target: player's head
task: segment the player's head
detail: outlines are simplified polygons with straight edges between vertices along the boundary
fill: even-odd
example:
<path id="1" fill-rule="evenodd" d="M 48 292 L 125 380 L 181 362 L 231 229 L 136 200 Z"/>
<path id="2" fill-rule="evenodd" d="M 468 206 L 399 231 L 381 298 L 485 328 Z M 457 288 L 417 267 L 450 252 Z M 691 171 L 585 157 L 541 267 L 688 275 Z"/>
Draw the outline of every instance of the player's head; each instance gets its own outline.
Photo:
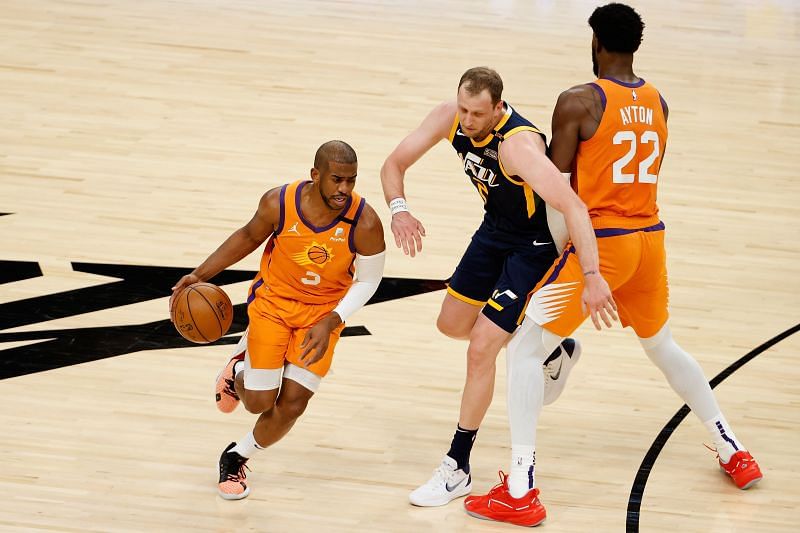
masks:
<path id="1" fill-rule="evenodd" d="M 641 17 L 634 9 L 627 5 L 619 3 L 612 3 L 596 8 L 590 17 L 588 22 L 594 33 L 592 41 L 592 57 L 594 74 L 599 76 L 600 63 L 610 55 L 629 55 L 632 63 L 632 56 L 638 49 L 642 41 L 644 23 Z"/>
<path id="2" fill-rule="evenodd" d="M 457 95 L 458 114 L 461 128 L 465 135 L 473 139 L 484 139 L 498 123 L 504 112 L 502 99 L 503 83 L 501 78 L 497 72 L 487 67 L 476 67 L 468 70 L 463 74 L 459 83 Z"/>
<path id="3" fill-rule="evenodd" d="M 311 177 L 314 184 L 318 189 L 323 201 L 327 207 L 333 210 L 341 210 L 346 204 L 354 188 L 357 175 L 357 157 L 353 148 L 348 144 L 339 140 L 332 140 L 321 145 L 315 154 L 314 167 L 311 171 Z"/>

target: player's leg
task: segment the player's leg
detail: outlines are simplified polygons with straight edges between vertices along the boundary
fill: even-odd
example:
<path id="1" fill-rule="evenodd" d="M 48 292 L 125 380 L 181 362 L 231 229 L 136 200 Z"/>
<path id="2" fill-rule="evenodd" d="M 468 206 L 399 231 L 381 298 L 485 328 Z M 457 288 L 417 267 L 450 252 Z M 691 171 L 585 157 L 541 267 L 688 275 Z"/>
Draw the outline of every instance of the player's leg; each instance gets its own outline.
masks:
<path id="1" fill-rule="evenodd" d="M 437 323 L 440 331 L 453 338 L 469 339 L 475 327 L 484 322 L 480 320 L 480 310 L 491 295 L 503 268 L 505 250 L 498 248 L 487 235 L 483 224 L 473 236 L 450 281 Z M 471 491 L 471 478 L 469 472 L 469 455 L 477 433 L 477 428 L 483 413 L 473 425 L 472 417 L 467 425 L 457 424 L 449 449 L 429 480 L 410 493 L 409 500 L 414 506 L 437 506 L 444 505 L 455 498 L 463 496 Z M 475 359 L 470 363 L 471 354 L 468 353 L 467 381 L 462 397 L 462 414 L 464 402 L 471 406 L 473 394 L 480 397 L 479 403 L 485 403 L 487 395 L 491 399 L 494 383 L 494 359 L 487 365 Z M 494 341 L 502 344 L 509 335 L 496 327 L 502 339 Z M 485 412 L 485 407 L 478 406 L 478 410 Z M 494 342 L 486 337 L 485 342 Z M 483 372 L 487 367 L 492 370 Z"/>
<path id="2" fill-rule="evenodd" d="M 487 231 L 482 223 L 475 233 L 451 277 L 437 320 L 437 329 L 448 337 L 461 340 L 468 340 L 472 329 L 482 308 L 491 295 L 497 281 L 502 272 L 505 253 L 496 246 L 486 235 Z"/>
<path id="3" fill-rule="evenodd" d="M 539 492 L 535 487 L 535 452 L 538 417 L 544 404 L 545 382 L 545 363 L 554 350 L 558 350 L 562 337 L 572 331 L 584 319 L 580 306 L 582 274 L 579 266 L 571 265 L 578 260 L 574 256 L 569 260 L 569 253 L 552 264 L 536 289 L 547 288 L 537 297 L 534 289 L 526 306 L 528 314 L 509 342 L 506 350 L 509 422 L 511 431 L 512 460 L 509 475 L 501 474 L 501 483 L 487 494 L 468 497 L 464 504 L 468 513 L 474 516 L 526 526 L 533 526 L 542 522 L 547 515 L 538 497 Z M 540 320 L 556 323 L 559 334 L 543 329 L 531 316 L 538 316 Z M 557 309 L 551 309 L 549 303 L 557 299 Z"/>
<path id="4" fill-rule="evenodd" d="M 736 436 L 722 413 L 706 377 L 697 361 L 675 342 L 667 322 L 667 301 L 668 297 L 666 260 L 663 243 L 663 231 L 655 233 L 641 234 L 644 249 L 642 274 L 620 289 L 618 299 L 624 301 L 631 317 L 630 321 L 639 338 L 641 345 L 652 362 L 661 370 L 671 387 L 692 410 L 707 430 L 716 447 L 721 466 L 739 488 L 746 489 L 759 481 L 762 476 L 758 465 Z"/>
<path id="5" fill-rule="evenodd" d="M 548 355 L 559 343 L 560 337 L 544 330 L 530 318 L 526 318 L 509 342 L 506 351 L 509 425 L 511 430 L 512 456 L 510 475 L 501 474 L 501 482 L 487 494 L 468 497 L 463 504 L 469 514 L 480 518 L 507 522 L 523 526 L 536 526 L 546 518 L 546 511 L 538 498 L 539 492 L 535 487 L 535 447 L 538 418 L 543 406 L 544 390 L 544 379 L 543 365 Z"/>
<path id="6" fill-rule="evenodd" d="M 250 324 L 247 334 L 247 349 L 245 355 L 244 368 L 236 378 L 237 393 L 246 409 L 252 413 L 262 415 L 274 409 L 283 371 L 284 357 L 291 339 L 291 330 L 285 325 L 250 309 Z M 218 492 L 224 499 L 241 499 L 247 496 L 250 490 L 246 480 L 245 464 L 252 456 L 265 447 L 256 438 L 254 431 L 250 431 L 243 437 L 227 446 L 220 456 L 219 465 L 220 470 Z"/>
<path id="7" fill-rule="evenodd" d="M 254 429 L 254 435 L 262 448 L 268 447 L 282 439 L 289 431 L 297 420 L 304 412 L 314 392 L 294 381 L 284 378 L 277 401 L 274 407 L 261 415 Z"/>
<path id="8" fill-rule="evenodd" d="M 461 294 L 454 295 L 455 290 L 449 289 L 450 292 L 446 293 L 441 306 L 440 312 L 437 318 L 437 329 L 445 335 L 451 338 L 459 340 L 468 340 L 472 328 L 485 301 L 467 301 Z"/>

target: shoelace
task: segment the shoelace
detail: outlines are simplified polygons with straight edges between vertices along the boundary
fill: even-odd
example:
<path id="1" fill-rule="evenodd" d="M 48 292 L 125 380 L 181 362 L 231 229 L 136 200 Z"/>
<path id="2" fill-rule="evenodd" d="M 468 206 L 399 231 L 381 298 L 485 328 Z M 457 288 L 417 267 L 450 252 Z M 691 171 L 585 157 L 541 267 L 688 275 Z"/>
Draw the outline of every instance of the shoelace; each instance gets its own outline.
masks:
<path id="1" fill-rule="evenodd" d="M 226 387 L 222 391 L 226 394 L 238 400 L 239 399 L 238 395 L 235 390 L 235 380 L 225 378 Z"/>
<path id="2" fill-rule="evenodd" d="M 455 470 L 451 470 L 448 465 L 441 463 L 433 472 L 432 481 L 437 484 L 442 481 L 446 483 L 452 481 L 455 474 Z"/>
<path id="3" fill-rule="evenodd" d="M 738 470 L 745 471 L 750 463 L 750 458 L 746 457 L 743 458 L 735 454 L 730 458 L 728 463 L 720 463 L 727 472 L 732 473 Z M 704 446 L 709 450 L 716 453 L 716 457 L 718 461 L 720 461 L 720 457 L 717 449 L 711 447 L 704 443 Z M 735 463 L 731 463 L 735 460 Z"/>
<path id="4" fill-rule="evenodd" d="M 245 470 L 246 469 L 250 471 L 249 467 L 246 464 L 246 460 L 239 465 L 238 471 L 235 473 L 230 473 L 226 475 L 226 481 L 231 481 L 238 482 L 242 480 L 242 479 L 246 479 L 246 475 Z"/>
<path id="5" fill-rule="evenodd" d="M 487 494 L 487 496 L 492 496 L 497 493 L 504 489 L 506 485 L 507 476 L 502 470 L 498 470 L 498 474 L 501 482 L 493 486 Z"/>

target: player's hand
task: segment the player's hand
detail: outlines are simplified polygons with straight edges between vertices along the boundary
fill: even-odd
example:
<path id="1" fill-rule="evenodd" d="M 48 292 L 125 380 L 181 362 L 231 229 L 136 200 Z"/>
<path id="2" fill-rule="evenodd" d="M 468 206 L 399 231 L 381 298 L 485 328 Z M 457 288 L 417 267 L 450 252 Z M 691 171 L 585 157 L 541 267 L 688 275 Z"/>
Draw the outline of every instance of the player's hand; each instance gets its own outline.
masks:
<path id="1" fill-rule="evenodd" d="M 201 281 L 199 277 L 191 273 L 184 276 L 172 287 L 172 293 L 169 301 L 170 319 L 172 322 L 172 313 L 175 299 L 180 292 L 185 288 L 190 285 Z"/>
<path id="2" fill-rule="evenodd" d="M 602 330 L 601 321 L 608 327 L 612 327 L 612 320 L 617 322 L 617 307 L 607 283 L 600 273 L 593 273 L 586 276 L 584 290 L 582 296 L 582 305 L 584 313 L 588 310 L 595 327 L 598 330 Z"/>
<path id="3" fill-rule="evenodd" d="M 391 224 L 391 228 L 394 235 L 396 244 L 398 248 L 402 248 L 405 255 L 410 255 L 414 258 L 417 253 L 422 251 L 422 238 L 426 235 L 425 230 L 421 222 L 411 215 L 409 212 L 403 211 L 392 216 Z"/>
<path id="4" fill-rule="evenodd" d="M 300 357 L 300 361 L 306 368 L 320 360 L 325 354 L 328 348 L 331 332 L 342 323 L 341 319 L 337 313 L 330 313 L 311 328 L 306 334 L 300 346 L 303 350 Z"/>

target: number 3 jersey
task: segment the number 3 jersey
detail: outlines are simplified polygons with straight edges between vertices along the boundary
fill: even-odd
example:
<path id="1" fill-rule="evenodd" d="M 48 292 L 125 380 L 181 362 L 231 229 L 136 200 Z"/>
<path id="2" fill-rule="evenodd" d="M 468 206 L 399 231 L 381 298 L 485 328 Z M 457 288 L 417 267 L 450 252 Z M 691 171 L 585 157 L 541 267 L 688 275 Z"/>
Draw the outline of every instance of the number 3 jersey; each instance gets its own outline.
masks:
<path id="1" fill-rule="evenodd" d="M 657 179 L 665 149 L 668 133 L 663 100 L 655 87 L 643 80 L 632 84 L 610 79 L 599 79 L 589 84 L 599 93 L 604 105 L 603 115 L 595 133 L 590 139 L 579 143 L 573 171 L 573 185 L 581 199 L 586 203 L 594 228 L 640 228 L 658 224 Z"/>
<path id="2" fill-rule="evenodd" d="M 547 226 L 545 205 L 542 200 L 520 176 L 507 175 L 499 156 L 500 144 L 506 139 L 520 132 L 527 131 L 540 135 L 546 142 L 545 135 L 529 121 L 514 111 L 509 104 L 505 103 L 506 112 L 494 129 L 487 137 L 479 141 L 469 138 L 462 132 L 458 114 L 456 114 L 449 136 L 449 140 L 461 159 L 466 173 L 482 198 L 485 211 L 484 222 L 490 230 L 513 236 L 527 242 L 538 239 L 544 242 L 552 240 Z"/>
<path id="3" fill-rule="evenodd" d="M 268 297 L 273 295 L 307 304 L 328 304 L 340 301 L 353 282 L 355 250 L 354 233 L 366 201 L 354 192 L 339 216 L 326 226 L 316 227 L 306 219 L 301 210 L 301 196 L 303 188 L 311 186 L 311 181 L 299 181 L 282 186 L 280 193 L 280 220 L 278 226 L 266 245 L 263 253 L 259 272 L 251 286 L 248 297 L 249 304 L 257 297 Z"/>

